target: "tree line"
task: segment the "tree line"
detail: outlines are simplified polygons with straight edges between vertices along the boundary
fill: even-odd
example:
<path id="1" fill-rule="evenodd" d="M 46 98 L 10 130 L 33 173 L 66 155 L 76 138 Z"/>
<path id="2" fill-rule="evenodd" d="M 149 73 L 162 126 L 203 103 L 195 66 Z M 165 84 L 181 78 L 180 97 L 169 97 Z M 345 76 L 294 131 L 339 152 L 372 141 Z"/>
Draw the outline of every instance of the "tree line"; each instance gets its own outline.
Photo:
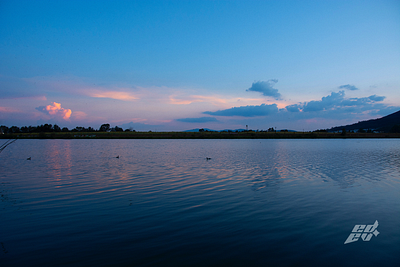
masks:
<path id="1" fill-rule="evenodd" d="M 91 127 L 86 128 L 84 127 L 78 126 L 70 130 L 66 127 L 62 128 L 56 124 L 52 125 L 53 124 L 47 124 L 35 126 L 25 126 L 21 127 L 15 126 L 9 127 L 2 125 L 0 126 L 0 130 L 2 134 L 19 133 L 40 133 L 47 132 L 45 133 L 52 132 L 107 132 L 114 131 L 121 132 L 125 130 L 117 126 L 113 127 L 108 124 L 102 124 L 99 129 L 95 129 Z M 124 131 L 136 131 L 131 129 L 127 129 Z"/>

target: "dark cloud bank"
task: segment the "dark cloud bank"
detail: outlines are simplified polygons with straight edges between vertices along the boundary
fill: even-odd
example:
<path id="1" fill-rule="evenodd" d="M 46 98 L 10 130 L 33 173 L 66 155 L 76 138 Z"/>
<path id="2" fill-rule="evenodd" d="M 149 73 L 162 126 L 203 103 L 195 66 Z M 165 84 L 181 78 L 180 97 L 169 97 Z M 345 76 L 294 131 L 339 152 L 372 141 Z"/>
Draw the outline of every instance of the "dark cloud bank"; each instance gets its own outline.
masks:
<path id="1" fill-rule="evenodd" d="M 308 114 L 309 117 L 327 117 L 324 115 L 329 114 L 333 117 L 336 115 L 346 113 L 361 113 L 367 111 L 375 112 L 376 114 L 390 112 L 398 110 L 398 107 L 391 107 L 379 102 L 383 101 L 386 97 L 382 96 L 372 95 L 368 97 L 358 98 L 345 98 L 345 91 L 341 91 L 337 92 L 333 92 L 329 95 L 321 98 L 321 100 L 315 100 L 307 102 L 289 105 L 282 109 L 278 109 L 277 104 L 266 105 L 268 104 L 263 104 L 255 106 L 245 106 L 235 107 L 227 109 L 215 111 L 206 111 L 202 113 L 215 116 L 239 116 L 246 117 L 265 116 L 286 113 L 294 113 Z"/>
<path id="2" fill-rule="evenodd" d="M 323 97 L 319 100 L 315 100 L 289 105 L 284 108 L 279 109 L 276 104 L 268 104 L 241 106 L 232 108 L 214 111 L 206 111 L 202 114 L 213 116 L 235 117 L 236 122 L 239 116 L 247 119 L 261 117 L 268 117 L 268 120 L 278 121 L 297 120 L 301 120 L 319 118 L 331 120 L 346 120 L 367 114 L 371 116 L 384 116 L 399 110 L 399 107 L 389 106 L 383 103 L 385 96 L 372 95 L 367 97 L 355 98 L 345 98 L 345 90 L 340 90 Z M 272 79 L 271 80 L 254 82 L 246 91 L 260 92 L 265 96 L 273 97 L 277 99 L 281 99 L 281 95 L 274 86 L 279 80 Z M 188 118 L 176 119 L 176 121 L 190 123 L 196 123 L 219 122 L 215 117 L 201 117 L 199 118 Z M 353 85 L 348 84 L 339 86 L 338 88 L 353 91 L 359 89 Z"/>

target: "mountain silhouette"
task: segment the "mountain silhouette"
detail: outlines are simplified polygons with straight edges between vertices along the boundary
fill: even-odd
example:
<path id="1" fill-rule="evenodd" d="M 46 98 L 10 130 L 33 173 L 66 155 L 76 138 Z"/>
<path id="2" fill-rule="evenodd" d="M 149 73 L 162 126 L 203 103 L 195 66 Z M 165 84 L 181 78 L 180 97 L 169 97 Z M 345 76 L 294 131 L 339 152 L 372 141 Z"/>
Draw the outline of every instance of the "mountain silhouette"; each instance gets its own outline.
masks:
<path id="1" fill-rule="evenodd" d="M 400 125 L 400 110 L 389 115 L 385 116 L 381 118 L 368 120 L 359 122 L 354 124 L 343 126 L 334 127 L 328 130 L 329 132 L 340 131 L 344 129 L 347 131 L 352 130 L 357 130 L 362 129 L 366 130 L 368 129 L 386 132 L 390 132 L 394 127 L 396 125 Z"/>

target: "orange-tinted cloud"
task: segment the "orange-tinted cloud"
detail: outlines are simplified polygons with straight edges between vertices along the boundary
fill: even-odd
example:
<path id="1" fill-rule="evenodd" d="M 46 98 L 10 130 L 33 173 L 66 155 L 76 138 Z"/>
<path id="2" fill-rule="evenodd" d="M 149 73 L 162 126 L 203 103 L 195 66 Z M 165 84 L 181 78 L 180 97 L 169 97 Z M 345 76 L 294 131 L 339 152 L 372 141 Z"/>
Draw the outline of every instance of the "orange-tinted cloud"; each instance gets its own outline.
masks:
<path id="1" fill-rule="evenodd" d="M 129 92 L 119 91 L 106 91 L 96 90 L 92 90 L 87 92 L 87 95 L 97 98 L 108 98 L 112 99 L 128 101 L 138 99 L 136 96 Z"/>
<path id="2" fill-rule="evenodd" d="M 37 107 L 36 109 L 46 114 L 50 115 L 54 117 L 60 117 L 65 120 L 69 120 L 70 117 L 72 113 L 71 109 L 68 109 L 62 108 L 60 103 L 54 102 L 50 105 Z"/>

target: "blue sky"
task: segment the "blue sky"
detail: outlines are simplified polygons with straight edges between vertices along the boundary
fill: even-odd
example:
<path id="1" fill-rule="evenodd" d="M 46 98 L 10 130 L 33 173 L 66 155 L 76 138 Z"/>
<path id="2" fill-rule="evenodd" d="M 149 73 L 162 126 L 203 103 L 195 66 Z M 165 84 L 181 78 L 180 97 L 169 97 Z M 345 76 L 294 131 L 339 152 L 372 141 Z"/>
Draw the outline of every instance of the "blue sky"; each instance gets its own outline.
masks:
<path id="1" fill-rule="evenodd" d="M 99 128 L 103 123 L 134 128 L 138 130 L 176 131 L 197 128 L 226 129 L 245 128 L 246 124 L 252 129 L 284 128 L 296 130 L 312 130 L 332 127 L 387 115 L 400 109 L 400 1 L 163 1 L 0 1 L 0 125 L 35 125 L 49 123 L 70 127 L 81 126 Z"/>

